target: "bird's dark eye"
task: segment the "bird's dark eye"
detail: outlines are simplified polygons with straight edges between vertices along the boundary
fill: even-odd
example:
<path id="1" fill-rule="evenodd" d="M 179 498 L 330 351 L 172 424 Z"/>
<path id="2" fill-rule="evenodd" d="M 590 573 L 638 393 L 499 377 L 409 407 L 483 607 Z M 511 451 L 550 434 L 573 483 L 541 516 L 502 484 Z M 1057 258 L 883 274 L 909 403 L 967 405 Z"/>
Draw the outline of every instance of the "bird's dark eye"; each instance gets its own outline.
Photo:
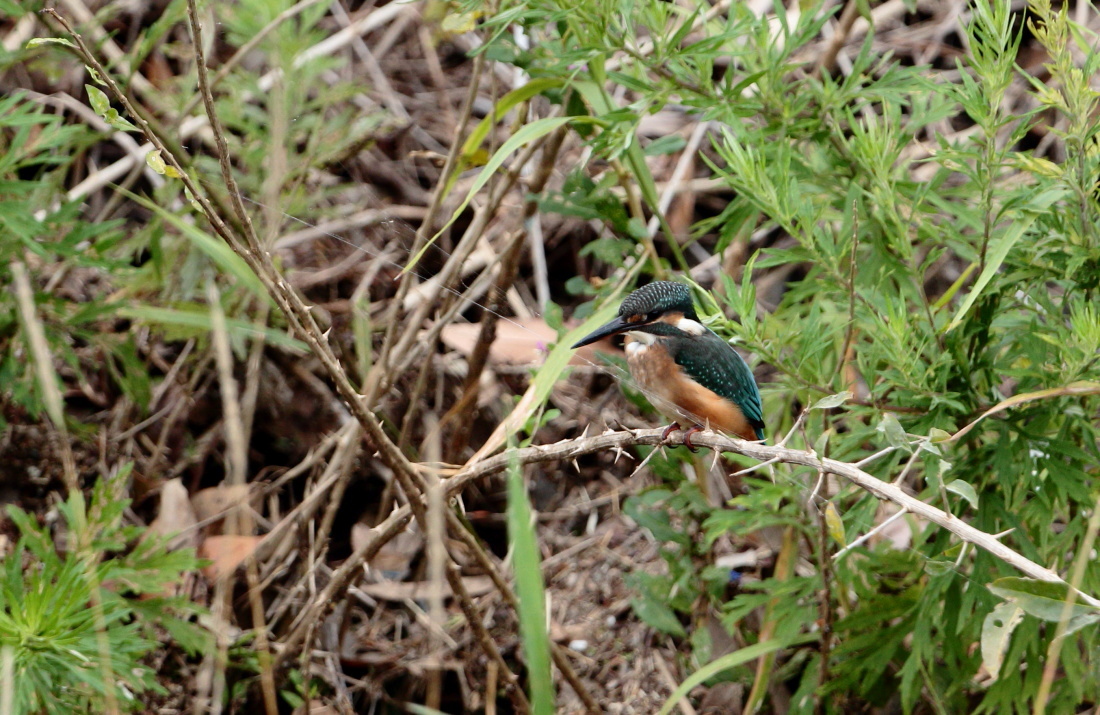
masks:
<path id="1" fill-rule="evenodd" d="M 655 322 L 660 316 L 660 311 L 652 311 L 647 314 L 646 318 L 646 322 Z"/>

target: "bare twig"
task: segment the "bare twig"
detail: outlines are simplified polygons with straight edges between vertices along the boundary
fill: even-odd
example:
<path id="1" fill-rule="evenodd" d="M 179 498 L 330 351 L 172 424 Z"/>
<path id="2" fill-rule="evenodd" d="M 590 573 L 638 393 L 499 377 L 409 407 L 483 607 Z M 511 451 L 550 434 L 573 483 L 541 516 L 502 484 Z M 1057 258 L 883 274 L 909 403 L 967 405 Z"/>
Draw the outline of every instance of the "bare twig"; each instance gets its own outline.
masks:
<path id="1" fill-rule="evenodd" d="M 393 354 L 400 346 L 397 315 L 405 295 L 410 289 L 412 281 L 407 275 L 400 285 L 389 315 L 385 334 L 372 375 L 374 381 L 368 379 L 369 388 L 366 396 L 368 403 L 373 403 L 386 387 L 380 378 L 385 374 L 385 367 L 394 363 Z M 457 135 L 447 157 L 423 220 L 418 229 L 410 254 L 416 255 L 426 243 L 434 228 L 436 216 L 443 203 L 451 177 L 457 169 L 463 143 Z M 480 84 L 480 78 L 484 60 L 482 54 L 478 54 L 475 58 L 470 84 L 457 126 L 464 127 L 472 115 L 473 107 Z M 427 314 L 427 308 L 423 308 L 423 313 L 414 317 L 412 327 L 417 327 Z M 453 254 L 444 268 L 444 273 L 454 260 L 460 265 L 465 257 L 455 260 Z M 433 301 L 425 301 L 426 307 Z M 457 266 L 450 268 L 457 271 Z"/>
<path id="2" fill-rule="evenodd" d="M 238 384 L 233 374 L 233 360 L 229 339 L 226 317 L 221 305 L 221 299 L 214 281 L 210 280 L 207 285 L 207 297 L 211 321 L 214 352 L 218 371 L 228 455 L 227 484 L 237 486 L 246 485 L 247 455 L 247 439 L 245 422 L 242 413 Z M 258 572 L 254 554 L 245 561 L 249 589 L 248 595 L 254 624 L 261 675 L 261 689 L 267 714 L 274 715 L 278 712 L 276 689 L 271 653 L 261 596 L 257 588 Z M 247 514 L 246 499 L 240 508 L 232 510 L 228 518 L 230 534 L 243 535 L 251 533 L 251 520 Z M 228 589 L 234 574 L 231 570 L 219 575 L 219 580 L 225 579 Z"/>
<path id="3" fill-rule="evenodd" d="M 832 590 L 833 577 L 831 561 L 828 556 L 828 526 L 825 511 L 820 509 L 815 511 L 818 524 L 818 564 L 823 588 L 819 597 L 819 609 L 821 621 L 820 660 L 818 679 L 819 686 L 815 704 L 815 713 L 827 713 L 826 701 L 828 697 L 823 691 L 824 687 L 829 681 L 833 623 L 835 619 Z"/>
<path id="4" fill-rule="evenodd" d="M 79 478 L 64 416 L 64 402 L 57 382 L 50 351 L 43 327 L 37 313 L 32 286 L 24 263 L 17 260 L 9 264 L 20 312 L 35 367 L 41 399 L 54 430 L 55 437 L 61 457 L 64 479 L 70 494 L 78 492 L 80 488 Z"/>
<path id="5" fill-rule="evenodd" d="M 909 513 L 907 508 L 903 508 L 885 520 L 874 528 L 850 543 L 833 555 L 832 559 L 837 560 L 846 553 L 866 542 L 885 529 L 894 522 Z M 995 539 L 998 535 L 990 535 Z"/>
<path id="6" fill-rule="evenodd" d="M 836 67 L 837 56 L 847 41 L 856 20 L 859 16 L 859 2 L 855 0 L 848 0 L 842 11 L 832 38 L 821 56 L 817 66 L 814 71 L 816 76 L 820 76 L 824 72 L 832 72 Z"/>
<path id="7" fill-rule="evenodd" d="M 1075 558 L 1070 579 L 1070 589 L 1062 609 L 1054 636 L 1048 646 L 1047 655 L 1039 690 L 1035 698 L 1033 712 L 1039 715 L 1046 712 L 1046 706 L 1057 670 L 1064 640 L 1076 600 L 1080 595 L 1077 589 L 1084 577 L 1087 568 L 1093 560 L 1093 551 L 1100 525 L 1100 500 L 1094 505 L 1085 533 Z"/>

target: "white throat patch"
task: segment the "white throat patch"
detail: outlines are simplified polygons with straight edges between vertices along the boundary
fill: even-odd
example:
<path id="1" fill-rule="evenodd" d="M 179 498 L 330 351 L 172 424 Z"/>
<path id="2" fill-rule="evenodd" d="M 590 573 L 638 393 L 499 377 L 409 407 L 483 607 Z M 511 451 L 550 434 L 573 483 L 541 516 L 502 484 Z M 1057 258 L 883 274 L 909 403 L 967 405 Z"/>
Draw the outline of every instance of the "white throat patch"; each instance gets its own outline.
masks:
<path id="1" fill-rule="evenodd" d="M 703 334 L 706 328 L 700 323 L 689 318 L 681 318 L 676 325 L 678 329 L 690 335 L 699 336 Z"/>
<path id="2" fill-rule="evenodd" d="M 653 345 L 657 341 L 657 336 L 649 333 L 638 331 L 628 331 L 626 334 L 627 340 L 624 348 L 628 358 L 640 356 L 647 351 L 649 346 Z"/>

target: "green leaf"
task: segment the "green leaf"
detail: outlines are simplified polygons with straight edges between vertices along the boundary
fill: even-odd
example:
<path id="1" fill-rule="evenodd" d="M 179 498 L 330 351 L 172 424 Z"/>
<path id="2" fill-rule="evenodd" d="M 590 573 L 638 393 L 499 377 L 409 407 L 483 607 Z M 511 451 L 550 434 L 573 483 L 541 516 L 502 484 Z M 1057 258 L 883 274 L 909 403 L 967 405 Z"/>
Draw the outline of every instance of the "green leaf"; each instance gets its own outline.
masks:
<path id="1" fill-rule="evenodd" d="M 901 448 L 911 452 L 912 450 L 905 431 L 895 416 L 889 412 L 884 412 L 882 418 L 876 430 L 884 435 L 891 446 Z"/>
<path id="2" fill-rule="evenodd" d="M 157 173 L 172 178 L 179 178 L 180 174 L 175 167 L 166 164 L 159 150 L 155 150 L 149 152 L 146 156 L 146 164 Z"/>
<path id="3" fill-rule="evenodd" d="M 207 334 L 213 329 L 208 312 L 204 310 L 181 310 L 149 306 L 128 306 L 119 308 L 118 312 L 119 316 L 147 322 L 190 328 Z M 236 319 L 227 318 L 227 324 L 231 336 L 240 339 L 261 335 L 266 342 L 306 354 L 309 350 L 305 344 L 292 338 L 282 331 Z"/>
<path id="4" fill-rule="evenodd" d="M 773 639 L 755 644 L 730 653 L 715 660 L 699 669 L 681 683 L 665 702 L 657 715 L 668 715 L 692 689 L 718 674 L 782 649 L 789 648 L 818 640 L 819 634 L 801 634 L 789 639 Z"/>
<path id="5" fill-rule="evenodd" d="M 951 561 L 939 559 L 929 559 L 924 562 L 924 569 L 930 576 L 941 576 L 951 572 L 955 571 L 955 564 Z"/>
<path id="6" fill-rule="evenodd" d="M 686 139 L 678 134 L 672 134 L 654 140 L 645 147 L 644 152 L 645 156 L 656 156 L 670 154 L 680 151 L 686 146 Z"/>
<path id="7" fill-rule="evenodd" d="M 203 231 L 199 227 L 147 198 L 119 189 L 128 197 L 155 213 L 178 230 L 227 274 L 235 278 L 256 297 L 270 304 L 273 302 L 264 285 L 248 265 L 226 242 Z"/>
<path id="8" fill-rule="evenodd" d="M 962 497 L 975 509 L 979 507 L 979 498 L 977 493 L 973 486 L 967 482 L 960 479 L 956 479 L 945 485 L 945 489 Z"/>
<path id="9" fill-rule="evenodd" d="M 928 431 L 928 438 L 934 442 L 945 442 L 953 437 L 948 431 L 940 429 L 938 427 L 934 427 Z"/>
<path id="10" fill-rule="evenodd" d="M 671 521 L 668 508 L 661 503 L 667 500 L 672 493 L 666 489 L 652 489 L 632 498 L 628 499 L 624 507 L 624 513 L 640 527 L 649 531 L 653 538 L 660 543 L 671 542 L 687 545 L 690 541 L 690 537 L 684 530 L 673 525 Z"/>
<path id="11" fill-rule="evenodd" d="M 155 150 L 149 152 L 146 156 L 146 164 L 157 173 L 164 176 L 167 166 L 159 150 Z"/>
<path id="12" fill-rule="evenodd" d="M 25 47 L 29 49 L 45 45 L 55 44 L 77 49 L 76 44 L 66 38 L 54 37 L 49 38 L 35 38 L 30 40 L 26 43 Z"/>
<path id="13" fill-rule="evenodd" d="M 1028 230 L 1038 217 L 1040 210 L 1053 204 L 1065 192 L 1047 191 L 1028 205 L 1032 210 L 1025 214 L 1017 216 L 1004 233 L 990 241 L 989 249 L 986 254 L 986 261 L 982 272 L 953 318 L 944 331 L 949 332 L 958 326 L 980 296 L 985 288 L 1004 262 L 1009 252 Z"/>
<path id="14" fill-rule="evenodd" d="M 523 86 L 509 92 L 499 99 L 494 106 L 493 111 L 482 119 L 471 132 L 463 144 L 461 151 L 461 157 L 469 157 L 473 156 L 487 136 L 493 125 L 500 121 L 510 110 L 522 102 L 549 90 L 562 86 L 563 80 L 559 78 L 536 78 L 528 82 Z"/>
<path id="15" fill-rule="evenodd" d="M 1086 616 L 1100 616 L 1100 609 L 1078 601 L 1066 610 L 1069 588 L 1067 584 L 1015 577 L 998 579 L 987 586 L 991 592 L 1017 605 L 1029 615 L 1050 622 L 1059 622 L 1066 614 L 1071 619 Z"/>
<path id="16" fill-rule="evenodd" d="M 440 23 L 440 29 L 444 32 L 451 35 L 462 34 L 476 29 L 479 13 L 475 12 L 469 12 L 467 13 L 449 13 L 444 17 Z"/>
<path id="17" fill-rule="evenodd" d="M 128 131 L 137 132 L 138 128 L 124 118 L 112 107 L 106 94 L 101 90 L 91 85 L 86 84 L 85 87 L 89 97 L 90 105 L 97 114 L 101 116 L 108 125 L 121 131 Z"/>
<path id="18" fill-rule="evenodd" d="M 1024 612 L 1017 604 L 1010 602 L 1003 602 L 984 618 L 981 636 L 981 648 L 983 664 L 988 673 L 995 679 L 999 676 L 1005 653 L 1010 644 L 1012 632 L 1023 619 Z"/>
<path id="19" fill-rule="evenodd" d="M 106 94 L 101 90 L 91 85 L 86 84 L 85 86 L 89 99 L 90 106 L 99 116 L 104 117 L 112 108 L 110 102 Z"/>
<path id="20" fill-rule="evenodd" d="M 570 117 L 551 117 L 538 120 L 525 125 L 505 142 L 494 154 L 482 169 L 473 183 L 466 196 L 447 221 L 439 230 L 404 267 L 403 271 L 409 271 L 413 269 L 428 249 L 440 235 L 456 221 L 476 194 L 483 188 L 511 154 L 526 144 L 539 139 L 569 123 L 594 124 L 602 124 L 599 120 L 589 117 Z"/>
<path id="21" fill-rule="evenodd" d="M 129 132 L 139 132 L 138 128 L 119 114 L 116 109 L 111 108 L 104 117 L 108 125 L 117 130 Z"/>
<path id="22" fill-rule="evenodd" d="M 827 503 L 824 514 L 827 529 L 830 535 L 837 543 L 843 547 L 847 544 L 845 526 L 841 517 L 834 503 L 831 501 Z"/>
<path id="23" fill-rule="evenodd" d="M 92 80 L 98 85 L 107 86 L 107 83 L 103 79 L 98 71 L 93 67 L 85 63 L 85 70 L 89 75 Z"/>
<path id="24" fill-rule="evenodd" d="M 831 409 L 842 405 L 853 397 L 852 391 L 844 391 L 820 399 L 810 406 L 810 410 Z"/>
<path id="25" fill-rule="evenodd" d="M 536 715 L 552 715 L 555 708 L 554 698 L 555 692 L 551 676 L 550 643 L 547 628 L 545 590 L 540 566 L 541 562 L 533 518 L 523 477 L 523 471 L 518 462 L 513 459 L 508 471 L 508 531 L 514 555 L 513 562 L 519 609 L 520 630 L 526 659 L 532 711 Z"/>
<path id="26" fill-rule="evenodd" d="M 686 636 L 686 632 L 673 610 L 666 604 L 647 597 L 631 598 L 631 604 L 637 616 L 645 623 L 656 630 L 669 635 L 680 637 Z"/>

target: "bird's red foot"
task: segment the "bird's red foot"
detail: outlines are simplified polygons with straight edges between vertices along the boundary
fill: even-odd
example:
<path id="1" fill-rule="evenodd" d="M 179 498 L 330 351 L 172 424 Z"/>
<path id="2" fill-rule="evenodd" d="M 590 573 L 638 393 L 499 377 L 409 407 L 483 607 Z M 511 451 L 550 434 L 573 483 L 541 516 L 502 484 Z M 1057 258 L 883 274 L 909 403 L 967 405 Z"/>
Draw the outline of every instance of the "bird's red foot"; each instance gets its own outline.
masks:
<path id="1" fill-rule="evenodd" d="M 691 441 L 691 436 L 696 433 L 704 430 L 700 425 L 695 425 L 684 432 L 683 439 L 685 445 L 693 454 L 697 451 Z"/>
<path id="2" fill-rule="evenodd" d="M 696 424 L 684 432 L 683 443 L 692 453 L 697 452 L 690 440 L 691 435 L 704 429 Z M 666 428 L 662 434 L 662 441 L 667 440 L 670 434 L 674 431 L 682 429 L 678 422 L 674 422 Z"/>

